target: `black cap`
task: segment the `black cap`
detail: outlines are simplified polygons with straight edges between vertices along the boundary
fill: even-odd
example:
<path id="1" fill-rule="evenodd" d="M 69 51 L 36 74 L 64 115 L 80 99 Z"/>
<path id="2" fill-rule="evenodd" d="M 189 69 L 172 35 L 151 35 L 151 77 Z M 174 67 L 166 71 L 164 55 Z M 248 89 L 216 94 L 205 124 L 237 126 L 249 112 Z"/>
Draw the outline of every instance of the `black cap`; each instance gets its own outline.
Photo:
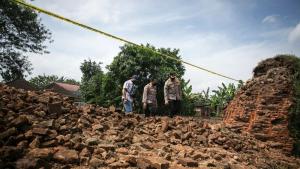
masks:
<path id="1" fill-rule="evenodd" d="M 174 72 L 170 72 L 169 76 L 170 75 L 171 76 L 175 76 L 177 74 Z"/>
<path id="2" fill-rule="evenodd" d="M 137 75 L 133 75 L 131 78 L 135 80 L 137 80 L 138 76 Z"/>

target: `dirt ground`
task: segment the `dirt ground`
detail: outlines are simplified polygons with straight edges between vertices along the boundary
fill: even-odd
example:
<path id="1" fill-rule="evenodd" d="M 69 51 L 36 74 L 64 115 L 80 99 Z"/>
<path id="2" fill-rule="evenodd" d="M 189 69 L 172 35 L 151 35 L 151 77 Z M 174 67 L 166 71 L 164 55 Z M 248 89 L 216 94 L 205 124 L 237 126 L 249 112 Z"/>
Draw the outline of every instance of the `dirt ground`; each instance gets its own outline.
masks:
<path id="1" fill-rule="evenodd" d="M 51 92 L 34 92 L 19 90 L 0 84 L 1 99 L 0 142 L 0 150 L 1 168 L 233 168 L 299 168 L 300 160 L 291 156 L 284 155 L 281 150 L 273 147 L 247 133 L 237 133 L 226 127 L 221 119 L 205 119 L 189 117 L 154 117 L 144 118 L 141 114 L 126 115 L 110 111 L 105 108 L 88 105 L 78 108 L 67 98 Z"/>

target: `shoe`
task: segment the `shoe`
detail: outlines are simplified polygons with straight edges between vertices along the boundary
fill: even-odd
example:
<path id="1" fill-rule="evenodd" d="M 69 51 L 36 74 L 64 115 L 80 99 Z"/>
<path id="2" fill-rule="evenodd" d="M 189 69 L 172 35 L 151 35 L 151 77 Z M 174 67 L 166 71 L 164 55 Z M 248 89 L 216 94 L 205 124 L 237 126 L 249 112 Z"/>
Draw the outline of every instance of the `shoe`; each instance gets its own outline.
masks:
<path id="1" fill-rule="evenodd" d="M 133 116 L 133 112 L 128 112 L 126 113 L 125 111 L 125 116 Z"/>

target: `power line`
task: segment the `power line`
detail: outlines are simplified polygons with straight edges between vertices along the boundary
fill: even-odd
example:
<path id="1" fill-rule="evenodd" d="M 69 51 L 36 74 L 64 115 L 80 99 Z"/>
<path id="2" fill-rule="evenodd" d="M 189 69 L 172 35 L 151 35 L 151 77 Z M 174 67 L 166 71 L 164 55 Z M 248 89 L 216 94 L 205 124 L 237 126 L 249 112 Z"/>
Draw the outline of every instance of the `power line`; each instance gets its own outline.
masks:
<path id="1" fill-rule="evenodd" d="M 193 64 L 176 58 L 169 55 L 164 54 L 152 49 L 142 45 L 137 44 L 128 40 L 119 37 L 103 31 L 84 24 L 78 22 L 67 18 L 62 16 L 46 10 L 33 5 L 28 3 L 26 3 L 20 0 L 11 0 L 23 6 L 33 9 L 37 11 L 48 15 L 59 19 L 64 21 L 81 27 L 89 30 L 106 36 L 132 45 L 144 49 L 153 51 L 155 53 L 168 58 L 196 68 L 210 73 L 221 77 L 229 79 L 235 81 L 240 81 L 236 79 L 207 69 Z"/>

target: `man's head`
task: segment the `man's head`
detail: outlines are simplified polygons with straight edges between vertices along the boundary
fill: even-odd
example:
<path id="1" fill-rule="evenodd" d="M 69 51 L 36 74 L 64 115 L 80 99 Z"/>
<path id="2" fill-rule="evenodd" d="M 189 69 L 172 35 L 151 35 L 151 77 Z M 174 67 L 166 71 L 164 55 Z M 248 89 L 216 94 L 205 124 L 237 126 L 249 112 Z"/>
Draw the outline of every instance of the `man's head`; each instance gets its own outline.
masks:
<path id="1" fill-rule="evenodd" d="M 136 81 L 138 77 L 137 75 L 133 75 L 131 78 L 132 81 Z"/>
<path id="2" fill-rule="evenodd" d="M 176 73 L 175 72 L 171 72 L 169 75 L 169 77 L 172 79 L 170 80 L 174 80 L 176 77 Z"/>
<path id="3" fill-rule="evenodd" d="M 157 80 L 153 78 L 152 79 L 151 77 L 150 82 L 153 86 L 156 86 L 157 84 Z"/>

